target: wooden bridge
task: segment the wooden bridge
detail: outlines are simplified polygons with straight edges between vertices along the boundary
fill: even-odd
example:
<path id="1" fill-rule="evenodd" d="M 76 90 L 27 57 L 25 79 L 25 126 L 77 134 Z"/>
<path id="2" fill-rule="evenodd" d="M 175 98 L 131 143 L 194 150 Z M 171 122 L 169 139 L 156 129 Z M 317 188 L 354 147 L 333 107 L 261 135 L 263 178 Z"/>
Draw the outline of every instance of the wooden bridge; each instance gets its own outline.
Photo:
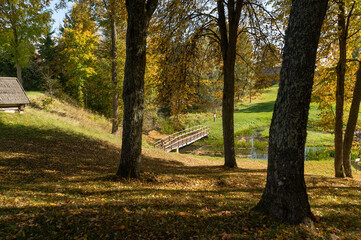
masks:
<path id="1" fill-rule="evenodd" d="M 179 148 L 189 145 L 197 141 L 198 140 L 208 136 L 210 128 L 206 126 L 204 127 L 200 126 L 196 126 L 196 127 L 189 128 L 182 131 L 177 132 L 162 139 L 154 143 L 154 146 L 162 149 L 168 152 L 175 150 L 179 151 Z"/>

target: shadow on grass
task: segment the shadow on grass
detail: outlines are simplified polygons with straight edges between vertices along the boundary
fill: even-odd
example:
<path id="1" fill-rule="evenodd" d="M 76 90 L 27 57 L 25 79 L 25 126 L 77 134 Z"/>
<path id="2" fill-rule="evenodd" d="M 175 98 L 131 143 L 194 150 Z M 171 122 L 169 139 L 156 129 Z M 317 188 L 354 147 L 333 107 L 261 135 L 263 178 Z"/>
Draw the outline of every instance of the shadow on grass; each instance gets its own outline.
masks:
<path id="1" fill-rule="evenodd" d="M 258 227 L 260 229 L 264 228 L 262 224 L 272 224 L 265 221 L 259 221 L 258 217 L 253 216 L 251 217 L 237 209 L 222 208 L 212 209 L 200 208 L 191 203 L 180 206 L 166 206 L 166 210 L 160 205 L 155 202 L 152 204 L 145 204 L 133 205 L 129 203 L 122 203 L 118 204 L 108 203 L 101 205 L 80 205 L 76 207 L 68 204 L 60 207 L 40 208 L 35 207 L 25 208 L 9 208 L 4 211 L 16 213 L 14 218 L 1 222 L 6 224 L 0 230 L 0 234 L 6 234 L 10 239 L 15 238 L 30 239 L 28 238 L 41 239 L 76 239 L 78 238 L 97 239 L 198 239 L 197 236 L 207 236 L 207 239 L 213 238 L 220 239 L 224 233 L 241 236 L 250 236 L 249 229 Z M 197 211 L 198 215 L 188 213 Z M 203 214 L 203 212 L 209 212 L 214 214 Z M 187 213 L 185 209 L 189 209 Z"/>
<path id="2" fill-rule="evenodd" d="M 160 201 L 155 199 L 148 201 L 134 203 L 130 201 L 107 202 L 75 205 L 71 202 L 52 207 L 0 208 L 0 216 L 9 214 L 13 217 L 5 218 L 0 218 L 0 236 L 6 236 L 10 239 L 27 239 L 31 238 L 38 239 L 74 239 L 78 238 L 97 239 L 312 239 L 317 236 L 321 239 L 329 239 L 330 234 L 347 229 L 350 239 L 358 239 L 359 234 L 360 220 L 358 216 L 349 216 L 345 214 L 330 214 L 323 217 L 323 221 L 327 221 L 327 226 L 320 231 L 310 230 L 301 226 L 296 227 L 282 224 L 252 212 L 248 212 L 249 208 L 253 206 L 253 201 L 246 202 L 238 198 L 234 198 L 228 205 L 220 204 L 219 199 L 203 198 L 196 196 L 183 195 L 178 198 L 189 196 L 185 202 Z"/>
<path id="3" fill-rule="evenodd" d="M 91 139 L 81 135 L 73 134 L 56 129 L 41 129 L 32 127 L 17 125 L 5 125 L 0 122 L 0 154 L 1 158 L 0 165 L 0 182 L 40 182 L 57 181 L 65 177 L 69 177 L 80 174 L 89 175 L 94 174 L 115 172 L 115 167 L 119 160 L 120 153 L 120 149 L 103 141 Z"/>
<path id="4" fill-rule="evenodd" d="M 234 111 L 237 113 L 252 113 L 269 112 L 273 112 L 275 102 L 274 101 L 270 101 L 268 102 L 263 102 L 251 105 L 250 107 L 243 109 Z"/>
<path id="5" fill-rule="evenodd" d="M 143 158 L 144 177 L 139 180 L 125 181 L 112 181 L 109 177 L 115 173 L 119 162 L 120 147 L 75 134 L 71 134 L 55 129 L 44 129 L 2 124 L 0 119 L 0 237 L 5 236 L 9 239 L 77 239 L 216 239 L 282 239 L 284 235 L 292 239 L 315 239 L 311 230 L 307 232 L 301 227 L 288 226 L 248 211 L 260 198 L 264 187 L 266 175 L 266 169 L 227 169 L 222 166 L 208 165 L 190 165 L 176 159 L 184 156 L 162 154 L 158 157 L 146 155 Z M 330 204 L 314 203 L 314 209 L 326 212 L 321 219 L 327 227 L 319 226 L 324 233 L 323 238 L 328 239 L 328 226 L 340 227 L 342 232 L 356 233 L 361 220 L 353 215 L 360 213 L 360 207 L 357 203 L 347 204 Z M 313 186 L 308 189 L 313 193 L 320 192 L 324 195 L 338 195 L 346 198 L 359 199 L 358 186 L 317 186 L 322 183 L 336 181 L 331 179 L 314 176 L 305 176 L 311 179 Z M 330 207 L 338 213 L 337 217 L 352 223 L 346 228 L 329 211 Z"/>
<path id="6" fill-rule="evenodd" d="M 0 121 L 0 155 L 1 159 L 0 164 L 0 182 L 9 183 L 52 182 L 67 179 L 74 177 L 89 179 L 103 175 L 112 175 L 116 172 L 119 162 L 121 148 L 99 140 L 90 139 L 82 135 L 62 131 L 58 129 L 42 129 L 19 125 L 5 125 Z M 156 158 L 148 156 L 143 156 L 143 170 L 147 172 L 153 172 L 159 174 L 173 174 L 194 175 L 193 177 L 210 175 L 215 174 L 238 172 L 262 173 L 266 170 L 255 170 L 239 169 L 233 170 L 227 169 L 222 166 L 187 166 L 180 161 L 165 159 L 167 155 L 164 157 Z"/>

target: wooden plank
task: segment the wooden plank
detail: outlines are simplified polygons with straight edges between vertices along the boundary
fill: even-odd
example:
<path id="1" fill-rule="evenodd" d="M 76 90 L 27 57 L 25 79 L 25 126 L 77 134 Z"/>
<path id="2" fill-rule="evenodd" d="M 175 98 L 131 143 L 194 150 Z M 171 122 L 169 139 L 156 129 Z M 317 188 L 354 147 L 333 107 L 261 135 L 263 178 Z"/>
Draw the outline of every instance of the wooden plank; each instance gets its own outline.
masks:
<path id="1" fill-rule="evenodd" d="M 191 144 L 200 139 L 204 137 L 208 136 L 210 127 L 202 127 L 196 126 L 198 127 L 193 127 L 173 134 L 166 137 L 154 143 L 154 146 L 162 147 L 165 151 L 169 152 L 173 150 L 178 149 L 187 145 Z"/>

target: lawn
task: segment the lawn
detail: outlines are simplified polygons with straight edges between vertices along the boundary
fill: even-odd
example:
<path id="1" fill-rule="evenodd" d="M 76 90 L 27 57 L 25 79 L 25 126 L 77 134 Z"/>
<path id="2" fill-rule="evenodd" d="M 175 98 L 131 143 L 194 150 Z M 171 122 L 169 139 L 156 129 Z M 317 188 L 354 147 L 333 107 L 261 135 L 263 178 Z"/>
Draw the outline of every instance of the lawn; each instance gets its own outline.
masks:
<path id="1" fill-rule="evenodd" d="M 314 227 L 286 225 L 251 211 L 260 199 L 265 185 L 267 162 L 262 160 L 238 159 L 238 169 L 232 170 L 224 168 L 222 158 L 202 157 L 173 153 L 166 153 L 160 150 L 143 148 L 143 176 L 137 180 L 124 180 L 114 177 L 120 158 L 120 139 L 107 133 L 107 126 L 100 117 L 83 114 L 88 117 L 59 114 L 63 106 L 59 105 L 57 109 L 26 108 L 25 115 L 0 113 L 0 239 L 338 239 L 361 239 L 360 173 L 355 171 L 355 179 L 334 179 L 331 161 L 309 161 L 305 163 L 306 180 L 311 208 L 317 219 Z M 95 134 L 80 122 L 95 118 L 91 126 Z"/>
<path id="2" fill-rule="evenodd" d="M 269 129 L 272 117 L 274 104 L 277 96 L 278 85 L 274 85 L 262 91 L 252 100 L 252 104 L 246 101 L 236 104 L 234 116 L 234 129 L 236 137 L 241 137 L 245 135 L 257 135 L 266 140 L 269 136 Z M 313 126 L 309 124 L 309 127 L 306 146 L 311 147 L 329 147 L 333 145 L 334 139 L 333 134 L 322 132 L 316 132 Z M 203 125 L 210 126 L 210 138 L 214 143 L 223 142 L 222 123 L 220 115 L 216 120 L 217 121 L 210 120 L 202 124 Z M 319 111 L 316 104 L 312 103 L 310 107 L 309 118 L 312 122 L 317 121 L 317 115 Z"/>

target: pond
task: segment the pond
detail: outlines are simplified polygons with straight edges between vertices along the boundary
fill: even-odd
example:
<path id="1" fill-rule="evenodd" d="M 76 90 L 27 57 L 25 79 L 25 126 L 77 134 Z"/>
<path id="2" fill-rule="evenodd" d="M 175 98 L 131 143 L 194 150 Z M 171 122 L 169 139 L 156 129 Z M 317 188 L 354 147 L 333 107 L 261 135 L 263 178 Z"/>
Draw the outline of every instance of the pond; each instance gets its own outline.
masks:
<path id="1" fill-rule="evenodd" d="M 246 158 L 257 159 L 261 159 L 268 160 L 268 150 L 267 145 L 269 144 L 265 141 L 253 137 L 246 140 L 242 139 L 243 145 L 235 145 L 237 157 Z M 208 145 L 204 145 L 192 144 L 180 149 L 180 153 L 184 153 L 188 154 L 208 156 L 214 156 L 223 157 L 223 146 L 217 151 L 212 148 L 212 147 Z M 319 160 L 326 159 L 330 158 L 328 150 L 324 147 L 305 147 L 305 161 L 310 160 Z M 248 144 L 243 144 L 246 142 Z"/>
<path id="2" fill-rule="evenodd" d="M 243 149 L 243 152 L 241 149 L 241 153 L 247 153 L 248 151 L 249 158 L 254 159 L 268 159 L 268 149 L 264 150 L 261 150 L 254 147 L 254 138 L 251 138 L 250 140 L 251 144 L 251 148 L 249 149 Z M 324 147 L 305 147 L 305 161 L 310 160 L 319 160 L 320 156 L 321 155 L 325 152 L 326 148 Z"/>

